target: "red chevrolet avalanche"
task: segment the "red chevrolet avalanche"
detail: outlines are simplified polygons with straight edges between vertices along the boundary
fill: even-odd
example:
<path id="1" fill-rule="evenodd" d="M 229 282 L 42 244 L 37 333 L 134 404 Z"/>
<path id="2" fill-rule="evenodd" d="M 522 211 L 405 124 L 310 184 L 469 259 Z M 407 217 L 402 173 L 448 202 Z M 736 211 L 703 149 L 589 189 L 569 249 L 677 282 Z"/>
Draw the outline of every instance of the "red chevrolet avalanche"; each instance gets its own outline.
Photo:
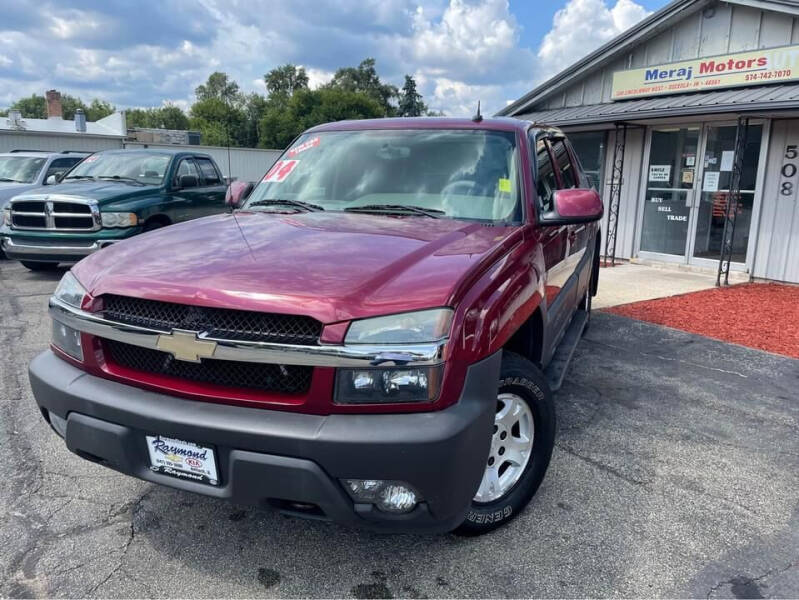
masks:
<path id="1" fill-rule="evenodd" d="M 556 436 L 553 391 L 560 386 L 573 350 L 587 325 L 598 280 L 600 197 L 590 185 L 566 137 L 560 131 L 520 120 L 423 118 L 352 121 L 323 125 L 302 133 L 251 192 L 238 185 L 228 190 L 231 212 L 170 226 L 114 245 L 82 260 L 65 274 L 50 302 L 52 346 L 30 363 L 30 383 L 43 416 L 74 454 L 150 482 L 241 503 L 378 530 L 483 533 L 511 520 L 528 504 L 544 478 Z"/>

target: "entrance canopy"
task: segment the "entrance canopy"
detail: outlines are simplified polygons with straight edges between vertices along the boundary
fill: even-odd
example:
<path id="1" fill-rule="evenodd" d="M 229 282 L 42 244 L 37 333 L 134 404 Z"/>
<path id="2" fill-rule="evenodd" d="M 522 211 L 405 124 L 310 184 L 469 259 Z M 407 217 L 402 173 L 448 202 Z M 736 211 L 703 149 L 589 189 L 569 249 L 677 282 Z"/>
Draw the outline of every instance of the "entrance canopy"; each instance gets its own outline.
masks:
<path id="1" fill-rule="evenodd" d="M 539 123 L 561 127 L 578 125 L 605 124 L 609 127 L 615 122 L 626 121 L 637 121 L 660 118 L 729 113 L 770 113 L 784 111 L 799 111 L 799 83 L 723 90 L 616 102 L 554 109 L 521 114 L 517 117 Z"/>

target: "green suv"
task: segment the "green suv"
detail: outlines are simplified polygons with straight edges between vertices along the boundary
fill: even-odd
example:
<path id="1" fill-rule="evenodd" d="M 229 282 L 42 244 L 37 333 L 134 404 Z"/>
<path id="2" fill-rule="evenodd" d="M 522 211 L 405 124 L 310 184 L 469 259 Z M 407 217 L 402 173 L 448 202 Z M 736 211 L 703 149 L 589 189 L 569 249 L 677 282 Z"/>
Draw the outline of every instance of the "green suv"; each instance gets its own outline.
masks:
<path id="1" fill-rule="evenodd" d="M 101 248 L 140 233 L 178 222 L 223 212 L 226 184 L 217 165 L 209 155 L 181 150 L 144 149 L 140 150 L 113 150 L 96 153 L 86 158 L 51 185 L 31 190 L 13 197 L 3 211 L 0 221 L 0 243 L 8 258 L 19 260 L 30 270 L 54 269 L 59 263 L 73 263 Z"/>

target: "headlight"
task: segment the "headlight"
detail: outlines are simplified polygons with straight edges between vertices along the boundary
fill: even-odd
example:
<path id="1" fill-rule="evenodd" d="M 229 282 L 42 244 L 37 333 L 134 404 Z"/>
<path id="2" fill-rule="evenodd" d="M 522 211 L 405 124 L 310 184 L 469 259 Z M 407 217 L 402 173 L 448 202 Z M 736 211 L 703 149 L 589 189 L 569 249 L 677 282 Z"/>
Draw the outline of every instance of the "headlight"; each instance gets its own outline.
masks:
<path id="1" fill-rule="evenodd" d="M 81 362 L 83 361 L 83 356 L 81 338 L 80 332 L 53 319 L 52 328 L 52 336 L 51 338 L 52 344 L 70 356 Z"/>
<path id="2" fill-rule="evenodd" d="M 138 216 L 134 213 L 108 212 L 101 212 L 102 226 L 108 228 L 118 228 L 133 227 L 138 224 Z"/>
<path id="3" fill-rule="evenodd" d="M 336 395 L 335 401 L 339 404 L 375 404 L 398 403 L 431 403 L 437 401 L 441 385 L 443 365 L 428 367 L 400 367 L 357 369 L 341 369 L 337 370 Z"/>
<path id="4" fill-rule="evenodd" d="M 349 328 L 345 338 L 345 344 L 407 344 L 436 342 L 448 337 L 453 313 L 452 309 L 440 308 L 353 321 Z"/>
<path id="5" fill-rule="evenodd" d="M 80 284 L 71 271 L 67 271 L 60 281 L 54 293 L 55 298 L 73 307 L 80 308 L 84 297 L 87 293 L 84 287 Z"/>

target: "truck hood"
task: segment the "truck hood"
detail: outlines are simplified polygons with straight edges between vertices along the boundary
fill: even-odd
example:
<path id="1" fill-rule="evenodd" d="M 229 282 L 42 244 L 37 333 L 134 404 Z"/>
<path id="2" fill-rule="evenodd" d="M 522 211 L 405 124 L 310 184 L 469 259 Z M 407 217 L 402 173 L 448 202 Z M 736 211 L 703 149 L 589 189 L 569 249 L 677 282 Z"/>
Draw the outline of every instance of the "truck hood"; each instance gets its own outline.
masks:
<path id="1" fill-rule="evenodd" d="M 93 296 L 109 293 L 173 302 L 271 312 L 309 315 L 325 323 L 453 304 L 460 285 L 508 251 L 516 227 L 489 226 L 454 220 L 339 213 L 314 213 L 286 214 L 240 212 L 236 214 L 218 215 L 171 226 L 111 246 L 79 262 L 72 271 Z"/>
<path id="2" fill-rule="evenodd" d="M 100 205 L 132 199 L 142 196 L 147 196 L 158 190 L 158 186 L 138 185 L 123 182 L 107 181 L 86 181 L 80 182 L 64 183 L 37 188 L 21 195 L 31 199 L 41 199 L 46 196 L 60 195 L 97 201 Z"/>
<path id="3" fill-rule="evenodd" d="M 11 198 L 28 190 L 38 187 L 36 184 L 11 182 L 0 182 L 0 208 L 1 210 L 4 206 Z"/>

